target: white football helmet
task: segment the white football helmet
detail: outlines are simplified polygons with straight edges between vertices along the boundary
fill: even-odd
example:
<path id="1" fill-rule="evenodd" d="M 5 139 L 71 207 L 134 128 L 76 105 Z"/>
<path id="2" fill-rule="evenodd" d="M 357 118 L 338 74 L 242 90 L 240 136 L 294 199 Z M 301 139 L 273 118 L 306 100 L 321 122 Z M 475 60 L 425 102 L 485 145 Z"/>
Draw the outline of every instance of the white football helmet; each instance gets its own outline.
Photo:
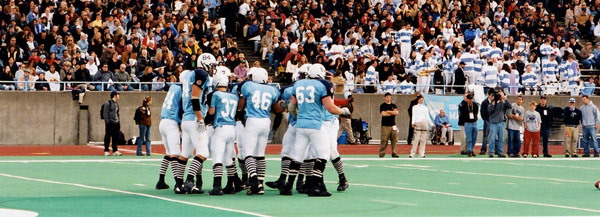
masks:
<path id="1" fill-rule="evenodd" d="M 252 75 L 252 81 L 256 82 L 257 83 L 267 83 L 268 81 L 268 73 L 265 69 L 256 67 L 253 67 L 248 70 L 248 75 Z"/>
<path id="2" fill-rule="evenodd" d="M 229 78 L 227 76 L 221 75 L 215 75 L 213 79 L 213 85 L 215 88 L 220 87 L 228 87 L 229 83 Z"/>
<path id="3" fill-rule="evenodd" d="M 216 69 L 214 76 L 223 75 L 223 76 L 228 77 L 232 76 L 232 74 L 229 68 L 224 66 L 217 66 Z"/>
<path id="4" fill-rule="evenodd" d="M 296 70 L 293 74 L 292 77 L 292 81 L 296 81 L 299 80 L 300 75 L 303 74 L 307 75 L 312 64 L 304 64 Z"/>
<path id="5" fill-rule="evenodd" d="M 308 72 L 308 77 L 311 78 L 315 78 L 324 79 L 326 75 L 326 71 L 324 66 L 320 64 L 313 64 L 310 68 Z"/>
<path id="6" fill-rule="evenodd" d="M 208 72 L 210 72 L 213 68 L 213 66 L 217 64 L 217 62 L 215 58 L 212 54 L 208 53 L 202 53 L 197 59 L 197 67 L 202 68 Z"/>

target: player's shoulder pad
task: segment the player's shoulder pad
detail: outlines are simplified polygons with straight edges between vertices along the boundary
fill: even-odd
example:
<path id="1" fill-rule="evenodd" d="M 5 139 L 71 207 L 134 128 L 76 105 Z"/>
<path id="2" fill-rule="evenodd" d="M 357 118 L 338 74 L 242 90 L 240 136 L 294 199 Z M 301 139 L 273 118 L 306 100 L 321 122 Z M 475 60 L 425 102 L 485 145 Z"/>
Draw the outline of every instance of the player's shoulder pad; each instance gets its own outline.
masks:
<path id="1" fill-rule="evenodd" d="M 284 86 L 285 87 L 281 88 L 280 93 L 282 94 L 288 89 L 290 89 L 290 91 L 293 86 L 293 83 L 292 85 Z"/>
<path id="2" fill-rule="evenodd" d="M 321 79 L 317 80 L 324 85 L 325 89 L 327 92 L 327 96 L 333 96 L 334 91 L 332 83 L 328 81 L 323 79 Z"/>
<path id="3" fill-rule="evenodd" d="M 207 81 L 209 76 L 207 72 L 204 70 L 200 69 L 196 69 L 195 71 L 194 69 L 195 79 L 193 83 L 193 84 L 199 87 L 202 87 Z"/>

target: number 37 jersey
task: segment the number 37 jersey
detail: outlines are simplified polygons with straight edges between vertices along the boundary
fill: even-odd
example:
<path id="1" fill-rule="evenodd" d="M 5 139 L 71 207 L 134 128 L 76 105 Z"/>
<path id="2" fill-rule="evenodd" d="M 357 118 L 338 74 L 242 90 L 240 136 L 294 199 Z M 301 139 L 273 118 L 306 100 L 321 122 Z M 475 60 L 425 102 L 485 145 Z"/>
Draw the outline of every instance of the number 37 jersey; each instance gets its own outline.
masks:
<path id="1" fill-rule="evenodd" d="M 264 84 L 260 84 L 248 81 L 241 84 L 241 95 L 246 101 L 245 112 L 246 110 L 246 117 L 251 118 L 270 118 L 270 111 L 273 104 L 278 100 L 280 96 L 280 92 L 274 87 Z"/>
<path id="2" fill-rule="evenodd" d="M 210 107 L 215 109 L 215 117 L 213 126 L 215 128 L 226 125 L 230 125 L 234 126 L 236 123 L 235 117 L 237 109 L 238 101 L 239 100 L 238 96 L 231 93 L 219 91 L 214 91 L 212 97 L 210 101 Z"/>
<path id="3" fill-rule="evenodd" d="M 326 111 L 321 100 L 325 97 L 329 97 L 333 96 L 333 88 L 331 83 L 325 80 L 304 79 L 296 82 L 293 87 L 292 91 L 297 101 L 298 107 L 298 113 L 297 117 L 296 128 L 313 129 L 320 129 L 324 121 Z"/>

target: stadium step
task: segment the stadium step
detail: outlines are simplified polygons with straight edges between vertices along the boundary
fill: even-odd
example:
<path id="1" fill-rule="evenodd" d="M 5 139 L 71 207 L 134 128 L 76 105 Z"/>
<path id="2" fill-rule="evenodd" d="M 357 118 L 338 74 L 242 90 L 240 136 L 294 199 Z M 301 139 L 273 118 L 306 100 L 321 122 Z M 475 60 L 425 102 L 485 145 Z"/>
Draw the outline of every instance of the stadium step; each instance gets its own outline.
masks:
<path id="1" fill-rule="evenodd" d="M 240 38 L 236 39 L 236 40 L 238 44 L 238 48 L 240 52 L 245 54 L 244 55 L 252 68 L 252 64 L 256 61 L 260 62 L 261 66 L 267 70 L 269 74 L 269 76 L 273 78 L 273 82 L 280 82 L 280 78 L 276 76 L 275 75 L 275 70 L 277 69 L 269 69 L 267 60 L 263 61 L 262 58 L 261 53 L 255 54 L 254 51 L 254 42 L 245 40 Z"/>

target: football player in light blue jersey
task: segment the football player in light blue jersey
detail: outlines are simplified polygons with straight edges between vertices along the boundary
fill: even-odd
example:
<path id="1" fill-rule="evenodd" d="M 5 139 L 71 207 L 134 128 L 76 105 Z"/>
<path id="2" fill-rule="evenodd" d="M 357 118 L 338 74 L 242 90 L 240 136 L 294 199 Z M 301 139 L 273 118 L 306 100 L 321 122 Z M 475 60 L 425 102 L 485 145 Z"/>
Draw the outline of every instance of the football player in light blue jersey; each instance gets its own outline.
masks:
<path id="1" fill-rule="evenodd" d="M 295 127 L 296 123 L 296 117 L 288 112 L 288 121 L 289 125 L 283 137 L 282 145 L 281 158 L 281 171 L 280 176 L 278 180 L 273 182 L 267 182 L 265 183 L 269 188 L 279 189 L 283 187 L 288 174 L 290 162 L 292 161 L 291 155 L 293 151 L 296 135 L 296 131 Z M 293 85 L 285 87 L 281 90 L 281 101 L 285 103 L 289 104 L 290 101 L 293 94 Z M 295 72 L 292 77 L 292 81 L 295 82 L 300 79 L 304 79 L 309 69 L 309 64 L 305 64 Z M 297 186 L 303 186 L 302 180 L 304 179 L 299 177 Z M 287 108 L 287 105 L 282 107 Z"/>
<path id="2" fill-rule="evenodd" d="M 250 183 L 250 188 L 247 193 L 248 195 L 253 194 L 264 194 L 263 184 L 266 168 L 265 153 L 271 121 L 270 116 L 271 108 L 275 113 L 279 113 L 283 110 L 278 102 L 280 93 L 276 88 L 266 84 L 268 81 L 268 75 L 265 69 L 252 67 L 254 68 L 249 69 L 249 74 L 252 74 L 252 81 L 246 81 L 239 85 L 238 92 L 241 96 L 238 106 L 238 110 L 245 110 L 246 114 L 246 126 L 243 133 L 244 139 L 241 143 L 243 152 L 242 152 L 245 162 Z"/>
<path id="3" fill-rule="evenodd" d="M 224 75 L 216 75 L 214 78 L 216 92 L 209 94 L 208 99 L 210 106 L 208 113 L 212 120 L 214 131 L 213 135 L 211 136 L 210 149 L 213 165 L 213 176 L 214 174 L 213 190 L 208 193 L 211 195 L 234 194 L 244 189 L 241 181 L 238 176 L 234 159 L 235 155 L 234 143 L 235 137 L 235 117 L 239 98 L 237 95 L 227 92 L 229 82 L 229 78 Z M 227 186 L 223 189 L 221 188 L 223 169 L 223 165 L 226 165 L 228 176 Z"/>
<path id="4" fill-rule="evenodd" d="M 196 151 L 196 155 L 193 159 L 190 167 L 184 188 L 178 184 L 175 189 L 181 193 L 185 193 L 198 194 L 203 193 L 202 188 L 201 168 L 204 161 L 209 154 L 208 145 L 208 139 L 206 133 L 206 129 L 204 121 L 204 117 L 201 111 L 201 104 L 203 96 L 209 85 L 208 80 L 209 74 L 204 70 L 200 69 L 183 71 L 180 76 L 180 80 L 182 84 L 182 99 L 184 113 L 181 125 L 182 133 L 182 152 L 178 162 L 179 167 L 178 176 L 182 181 L 188 159 L 193 156 L 194 148 Z M 197 180 L 194 186 L 194 176 Z"/>
<path id="5" fill-rule="evenodd" d="M 333 165 L 338 174 L 339 181 L 337 191 L 345 191 L 349 186 L 348 182 L 346 179 L 343 166 L 343 162 L 338 151 L 337 146 L 338 145 L 337 140 L 337 136 L 340 126 L 339 122 L 338 115 L 333 115 L 324 108 L 322 109 L 325 110 L 324 125 L 327 132 L 329 144 L 330 144 L 330 155 L 329 159 Z M 332 96 L 335 104 L 336 99 Z"/>
<path id="6" fill-rule="evenodd" d="M 181 99 L 181 86 L 175 84 L 171 84 L 168 92 L 164 100 L 161 111 L 161 120 L 159 125 L 159 129 L 165 149 L 166 153 L 161 162 L 159 173 L 159 180 L 156 185 L 156 190 L 165 189 L 169 189 L 170 187 L 164 180 L 169 164 L 175 165 L 180 154 L 180 137 L 179 124 L 181 121 L 182 104 Z M 174 178 L 177 183 L 177 179 L 175 171 L 175 167 L 172 167 Z"/>
<path id="7" fill-rule="evenodd" d="M 325 71 L 320 67 L 310 66 L 308 77 L 312 79 L 301 80 L 295 83 L 293 87 L 293 94 L 288 110 L 294 114 L 297 109 L 296 136 L 296 140 L 294 144 L 294 150 L 292 154 L 292 161 L 289 168 L 289 179 L 284 188 L 280 189 L 280 194 L 285 195 L 292 195 L 291 190 L 302 161 L 304 160 L 310 148 L 315 153 L 311 153 L 316 159 L 310 182 L 312 186 L 309 187 L 308 196 L 332 196 L 327 190 L 323 182 L 323 172 L 325 168 L 327 160 L 330 156 L 330 145 L 325 128 L 324 124 L 325 110 L 338 115 L 342 114 L 349 115 L 350 113 L 347 107 L 342 109 L 334 105 L 331 97 L 333 94 L 333 88 L 331 83 L 321 79 L 325 77 Z"/>

